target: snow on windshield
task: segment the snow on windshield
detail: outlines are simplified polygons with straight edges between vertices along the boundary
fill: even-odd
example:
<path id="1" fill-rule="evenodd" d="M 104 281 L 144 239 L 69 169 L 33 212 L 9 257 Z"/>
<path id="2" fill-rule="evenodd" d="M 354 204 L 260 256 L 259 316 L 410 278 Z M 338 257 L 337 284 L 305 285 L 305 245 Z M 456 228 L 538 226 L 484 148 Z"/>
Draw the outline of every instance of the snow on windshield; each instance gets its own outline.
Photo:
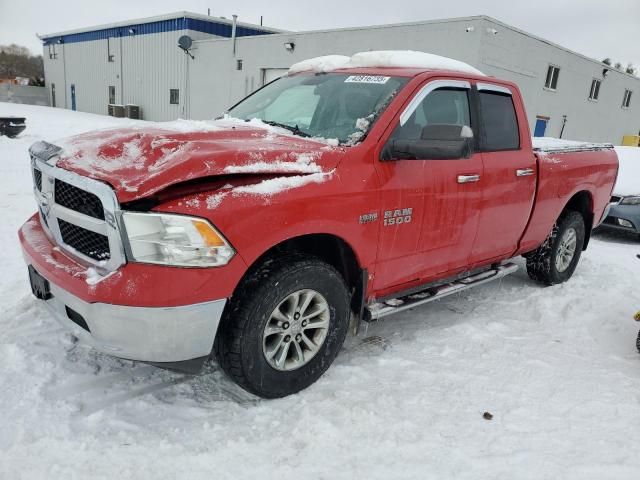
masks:
<path id="1" fill-rule="evenodd" d="M 289 73 L 296 73 L 304 71 L 327 72 L 342 68 L 387 67 L 422 68 L 432 70 L 452 70 L 477 75 L 484 75 L 482 72 L 468 64 L 457 60 L 429 53 L 409 50 L 403 51 L 374 51 L 357 53 L 350 57 L 339 55 L 333 55 L 311 58 L 295 64 L 289 69 Z"/>

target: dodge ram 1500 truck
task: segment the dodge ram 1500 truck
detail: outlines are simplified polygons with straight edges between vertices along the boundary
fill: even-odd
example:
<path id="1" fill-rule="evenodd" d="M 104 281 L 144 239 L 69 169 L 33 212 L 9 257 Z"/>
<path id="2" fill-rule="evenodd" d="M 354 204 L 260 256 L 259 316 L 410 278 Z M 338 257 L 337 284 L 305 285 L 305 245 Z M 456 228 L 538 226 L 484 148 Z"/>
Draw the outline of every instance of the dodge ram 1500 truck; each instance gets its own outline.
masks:
<path id="1" fill-rule="evenodd" d="M 325 372 L 340 350 L 347 332 L 365 323 L 504 276 L 518 268 L 510 259 L 524 255 L 529 276 L 545 285 L 557 284 L 571 278 L 593 229 L 603 219 L 617 174 L 617 157 L 611 146 L 533 149 L 520 91 L 515 84 L 486 76 L 466 64 L 426 54 L 367 52 L 350 57 L 324 57 L 294 66 L 289 74 L 261 88 L 231 108 L 224 119 L 208 122 L 181 122 L 88 133 L 53 144 L 39 141 L 30 150 L 38 212 L 23 225 L 19 233 L 33 292 L 74 334 L 103 352 L 172 369 L 195 372 L 213 355 L 227 374 L 246 390 L 267 398 L 281 397 L 308 387 Z"/>

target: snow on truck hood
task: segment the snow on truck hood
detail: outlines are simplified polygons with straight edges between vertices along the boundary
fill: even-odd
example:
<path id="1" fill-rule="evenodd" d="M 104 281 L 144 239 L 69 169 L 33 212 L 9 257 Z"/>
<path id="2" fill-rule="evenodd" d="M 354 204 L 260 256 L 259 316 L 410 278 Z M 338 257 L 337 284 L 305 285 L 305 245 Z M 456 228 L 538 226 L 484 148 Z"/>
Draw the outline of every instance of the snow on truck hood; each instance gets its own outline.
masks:
<path id="1" fill-rule="evenodd" d="M 304 138 L 293 135 L 286 130 L 270 126 L 256 120 L 249 122 L 233 119 L 206 122 L 183 121 L 162 123 L 150 123 L 149 127 L 101 130 L 79 135 L 55 142 L 62 150 L 56 163 L 58 167 L 110 184 L 115 189 L 119 202 L 126 202 L 146 197 L 178 183 L 200 178 L 239 174 L 256 175 L 308 176 L 315 181 L 315 176 L 323 176 L 334 170 L 344 151 L 332 140 Z"/>

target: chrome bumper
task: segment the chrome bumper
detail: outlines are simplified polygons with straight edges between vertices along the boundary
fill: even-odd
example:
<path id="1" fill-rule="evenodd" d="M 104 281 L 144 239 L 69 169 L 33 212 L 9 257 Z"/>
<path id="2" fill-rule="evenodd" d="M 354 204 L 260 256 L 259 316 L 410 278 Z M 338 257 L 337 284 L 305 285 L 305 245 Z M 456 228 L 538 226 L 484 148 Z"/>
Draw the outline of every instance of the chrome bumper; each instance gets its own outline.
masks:
<path id="1" fill-rule="evenodd" d="M 133 360 L 162 363 L 177 362 L 208 356 L 212 349 L 214 340 L 226 301 L 225 299 L 204 303 L 175 307 L 137 307 L 85 302 L 50 282 L 51 298 L 43 302 L 58 321 L 84 342 L 105 353 L 118 357 Z M 72 321 L 67 312 L 68 307 L 83 317 L 88 327 L 88 331 Z"/>

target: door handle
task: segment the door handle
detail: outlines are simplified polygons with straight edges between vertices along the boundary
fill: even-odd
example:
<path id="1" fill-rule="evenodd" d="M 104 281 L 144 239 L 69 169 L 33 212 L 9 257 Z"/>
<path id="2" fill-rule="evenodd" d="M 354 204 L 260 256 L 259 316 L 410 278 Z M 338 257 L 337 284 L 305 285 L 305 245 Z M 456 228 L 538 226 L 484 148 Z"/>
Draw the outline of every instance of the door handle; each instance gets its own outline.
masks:
<path id="1" fill-rule="evenodd" d="M 516 176 L 518 177 L 522 177 L 534 175 L 535 173 L 534 169 L 530 168 L 525 168 L 527 169 L 517 169 L 516 172 Z"/>
<path id="2" fill-rule="evenodd" d="M 478 182 L 480 179 L 480 175 L 478 174 L 473 174 L 469 175 L 458 175 L 457 180 L 457 181 L 460 184 Z"/>

